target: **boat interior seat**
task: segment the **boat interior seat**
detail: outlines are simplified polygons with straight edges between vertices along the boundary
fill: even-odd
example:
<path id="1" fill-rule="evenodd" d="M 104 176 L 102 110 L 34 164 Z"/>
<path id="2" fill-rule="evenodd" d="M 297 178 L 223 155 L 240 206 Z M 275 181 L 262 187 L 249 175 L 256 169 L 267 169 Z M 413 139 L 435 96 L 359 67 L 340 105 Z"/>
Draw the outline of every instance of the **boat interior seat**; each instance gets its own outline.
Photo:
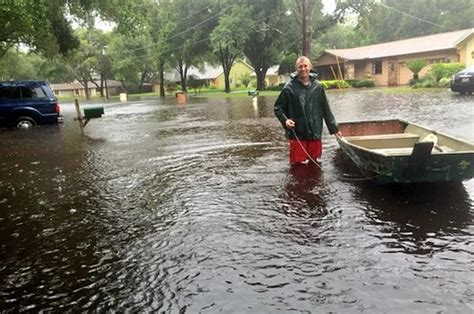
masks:
<path id="1" fill-rule="evenodd" d="M 372 151 L 387 156 L 402 156 L 411 155 L 413 151 L 413 147 L 404 147 L 402 148 L 390 148 L 372 149 Z"/>
<path id="2" fill-rule="evenodd" d="M 378 140 L 399 139 L 418 139 L 419 135 L 418 134 L 408 133 L 393 133 L 389 134 L 385 134 L 367 135 L 349 136 L 345 136 L 344 138 L 349 141 L 372 140 Z"/>

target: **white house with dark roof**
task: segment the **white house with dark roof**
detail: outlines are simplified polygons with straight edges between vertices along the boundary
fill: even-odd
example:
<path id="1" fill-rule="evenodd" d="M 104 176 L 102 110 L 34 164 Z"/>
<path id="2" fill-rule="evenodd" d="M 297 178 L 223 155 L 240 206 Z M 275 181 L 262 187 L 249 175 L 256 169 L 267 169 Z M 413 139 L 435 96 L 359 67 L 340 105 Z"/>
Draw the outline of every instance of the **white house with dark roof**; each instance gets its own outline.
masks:
<path id="1" fill-rule="evenodd" d="M 192 65 L 188 70 L 187 75 L 188 80 L 192 76 L 198 79 L 206 81 L 208 85 L 213 86 L 217 88 L 224 89 L 225 84 L 222 66 L 218 65 L 213 65 L 209 63 L 205 63 L 202 67 L 198 68 Z M 231 69 L 229 78 L 231 87 L 233 87 L 241 83 L 243 76 L 250 76 L 254 71 L 252 67 L 244 61 L 239 60 L 234 63 Z M 164 73 L 164 79 L 167 81 L 179 83 L 180 79 L 179 73 L 175 70 Z M 159 85 L 155 83 L 154 90 L 158 92 Z"/>
<path id="2" fill-rule="evenodd" d="M 368 78 L 375 79 L 375 86 L 392 86 L 408 84 L 409 80 L 413 77 L 413 73 L 407 68 L 406 63 L 411 60 L 423 59 L 430 63 L 420 72 L 420 76 L 424 75 L 432 63 L 447 62 L 460 62 L 468 66 L 474 64 L 474 28 L 426 36 L 361 47 L 346 49 L 328 49 L 314 62 L 316 72 L 320 74 L 319 78 L 325 80 L 333 80 L 336 75 L 339 79 L 341 72 L 345 79 L 361 79 Z"/>

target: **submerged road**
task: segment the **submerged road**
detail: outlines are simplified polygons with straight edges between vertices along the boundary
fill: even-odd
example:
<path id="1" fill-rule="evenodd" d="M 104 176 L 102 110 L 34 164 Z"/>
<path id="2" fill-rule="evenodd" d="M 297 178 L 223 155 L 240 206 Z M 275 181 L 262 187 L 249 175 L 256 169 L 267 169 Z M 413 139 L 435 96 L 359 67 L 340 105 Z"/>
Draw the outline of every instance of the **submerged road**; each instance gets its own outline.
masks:
<path id="1" fill-rule="evenodd" d="M 0 311 L 99 311 L 108 310 L 207 313 L 368 312 L 375 313 L 425 312 L 472 313 L 474 301 L 473 278 L 474 180 L 458 184 L 440 184 L 383 187 L 363 180 L 360 173 L 340 151 L 334 138 L 325 132 L 322 170 L 311 166 L 293 169 L 288 166 L 286 141 L 281 127 L 273 114 L 274 97 L 259 97 L 255 106 L 249 98 L 193 98 L 185 105 L 177 105 L 174 98 L 164 101 L 154 99 L 105 104 L 105 117 L 90 122 L 83 136 L 73 119 L 75 112 L 72 104 L 63 104 L 64 124 L 25 131 L 0 130 Z M 474 97 L 454 95 L 448 91 L 404 93 L 376 90 L 327 93 L 337 121 L 401 118 L 474 142 Z"/>

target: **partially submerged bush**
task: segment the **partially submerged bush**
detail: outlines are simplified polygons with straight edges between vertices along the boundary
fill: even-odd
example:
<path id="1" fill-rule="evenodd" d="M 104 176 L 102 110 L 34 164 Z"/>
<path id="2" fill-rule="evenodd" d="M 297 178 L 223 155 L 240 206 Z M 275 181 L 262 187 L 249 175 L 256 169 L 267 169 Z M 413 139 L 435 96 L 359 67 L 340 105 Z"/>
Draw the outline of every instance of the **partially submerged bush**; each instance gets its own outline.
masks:
<path id="1" fill-rule="evenodd" d="M 464 65 L 460 63 L 437 63 L 432 65 L 430 69 L 428 70 L 427 75 L 430 76 L 438 82 L 443 78 L 450 78 L 456 73 L 463 69 L 464 69 Z"/>
<path id="2" fill-rule="evenodd" d="M 321 85 L 326 89 L 337 89 L 348 88 L 351 86 L 344 80 L 328 80 L 324 81 L 320 81 Z"/>
<path id="3" fill-rule="evenodd" d="M 352 79 L 350 80 L 346 80 L 347 83 L 352 87 L 356 88 L 373 87 L 375 86 L 375 81 L 371 79 Z"/>
<path id="4" fill-rule="evenodd" d="M 410 85 L 414 88 L 441 87 L 448 87 L 451 80 L 452 75 L 463 69 L 465 66 L 460 63 L 436 63 L 438 64 L 433 64 L 424 77 L 414 80 L 410 80 Z"/>

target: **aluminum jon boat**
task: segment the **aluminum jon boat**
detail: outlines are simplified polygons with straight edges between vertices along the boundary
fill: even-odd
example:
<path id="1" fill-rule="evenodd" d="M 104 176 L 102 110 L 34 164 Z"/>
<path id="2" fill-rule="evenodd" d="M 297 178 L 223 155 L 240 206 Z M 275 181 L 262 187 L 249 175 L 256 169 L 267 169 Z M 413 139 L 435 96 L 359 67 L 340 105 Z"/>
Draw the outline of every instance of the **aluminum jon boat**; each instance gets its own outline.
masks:
<path id="1" fill-rule="evenodd" d="M 342 137 L 337 139 L 341 148 L 368 178 L 373 178 L 378 183 L 384 184 L 397 182 L 402 183 L 425 182 L 460 181 L 474 178 L 474 144 L 440 132 L 412 123 L 401 120 L 394 119 L 391 120 L 347 122 L 338 124 Z"/>

